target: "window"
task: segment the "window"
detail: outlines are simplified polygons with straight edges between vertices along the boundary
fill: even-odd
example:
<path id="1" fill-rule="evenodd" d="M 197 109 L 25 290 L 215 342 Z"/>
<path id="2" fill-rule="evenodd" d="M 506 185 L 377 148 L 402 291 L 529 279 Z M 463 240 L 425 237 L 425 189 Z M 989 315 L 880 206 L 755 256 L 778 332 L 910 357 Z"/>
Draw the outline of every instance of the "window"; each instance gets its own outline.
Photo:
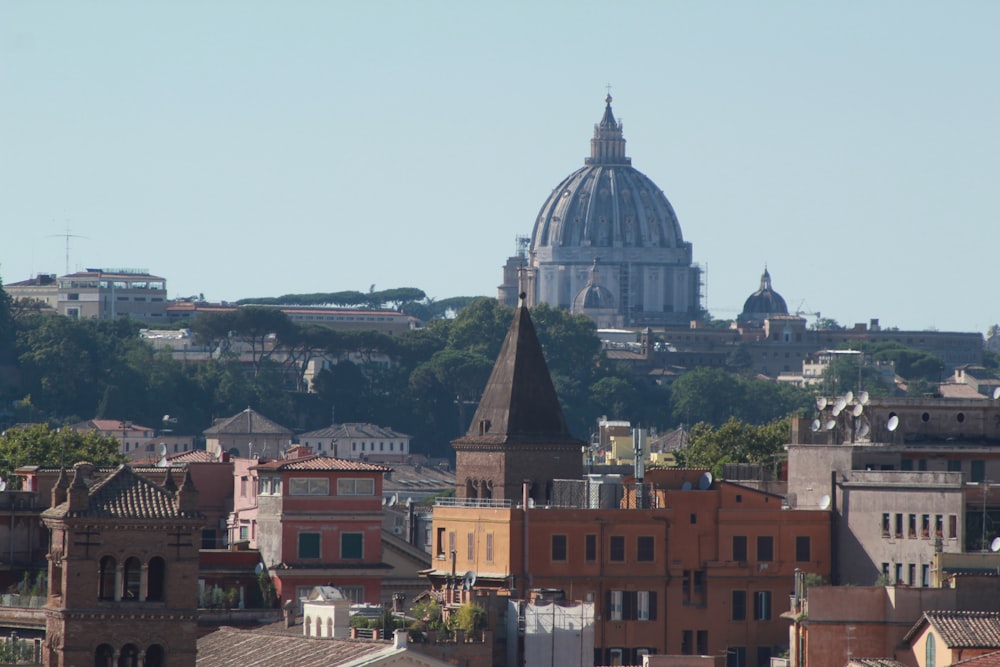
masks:
<path id="1" fill-rule="evenodd" d="M 150 559 L 147 570 L 147 600 L 154 601 L 160 601 L 164 600 L 165 588 L 165 583 L 166 563 L 164 559 L 158 556 Z"/>
<path id="2" fill-rule="evenodd" d="M 551 535 L 551 561 L 567 561 L 567 535 Z"/>
<path id="3" fill-rule="evenodd" d="M 472 561 L 474 558 L 475 547 L 474 540 L 474 532 L 467 532 L 467 560 Z"/>
<path id="4" fill-rule="evenodd" d="M 494 560 L 494 536 L 492 532 L 486 534 L 486 561 L 492 563 Z"/>
<path id="5" fill-rule="evenodd" d="M 437 538 L 436 542 L 437 546 L 436 551 L 438 558 L 443 558 L 446 556 L 445 545 L 445 528 L 437 528 Z"/>
<path id="6" fill-rule="evenodd" d="M 320 533 L 304 532 L 298 534 L 298 557 L 301 559 L 318 559 L 320 556 Z"/>
<path id="7" fill-rule="evenodd" d="M 240 493 L 241 497 L 247 497 L 248 476 L 242 476 L 240 480 Z"/>
<path id="8" fill-rule="evenodd" d="M 249 524 L 241 524 L 239 527 L 239 538 L 242 542 L 249 539 Z"/>
<path id="9" fill-rule="evenodd" d="M 609 591 L 609 618 L 613 621 L 619 621 L 623 620 L 623 603 L 624 591 L 618 590 Z"/>
<path id="10" fill-rule="evenodd" d="M 98 599 L 103 600 L 111 600 L 115 599 L 115 584 L 117 564 L 116 560 L 110 556 L 106 556 L 100 559 L 99 572 L 99 580 Z"/>
<path id="11" fill-rule="evenodd" d="M 769 536 L 757 536 L 757 561 L 768 562 L 773 561 L 773 537 Z"/>
<path id="12" fill-rule="evenodd" d="M 943 537 L 943 515 L 935 515 L 935 537 Z"/>
<path id="13" fill-rule="evenodd" d="M 695 513 L 691 513 L 690 516 L 690 524 L 696 524 L 697 522 L 697 514 Z"/>
<path id="14" fill-rule="evenodd" d="M 903 513 L 895 513 L 895 525 L 894 536 L 897 538 L 903 538 Z"/>
<path id="15" fill-rule="evenodd" d="M 308 495 L 329 495 L 329 478 L 296 478 L 294 477 L 289 480 L 289 495 L 297 496 Z"/>
<path id="16" fill-rule="evenodd" d="M 916 586 L 916 565 L 912 563 L 908 565 L 908 575 L 907 584 L 910 586 Z"/>
<path id="17" fill-rule="evenodd" d="M 610 554 L 609 561 L 622 562 L 625 560 L 625 540 L 624 536 L 610 536 Z"/>
<path id="18" fill-rule="evenodd" d="M 893 583 L 900 584 L 903 582 L 903 565 L 898 562 L 895 566 L 895 582 Z"/>
<path id="19" fill-rule="evenodd" d="M 766 667 L 771 664 L 772 651 L 770 646 L 758 646 L 757 651 L 757 663 L 758 667 Z"/>
<path id="20" fill-rule="evenodd" d="M 936 667 L 936 651 L 935 638 L 933 633 L 927 633 L 927 637 L 925 645 L 925 667 Z"/>
<path id="21" fill-rule="evenodd" d="M 754 594 L 754 620 L 771 620 L 771 591 L 756 591 Z"/>
<path id="22" fill-rule="evenodd" d="M 652 536 L 639 536 L 637 539 L 637 561 L 644 562 L 653 562 L 655 554 L 654 539 Z"/>
<path id="23" fill-rule="evenodd" d="M 747 536 L 732 536 L 732 560 L 742 562 L 748 560 L 747 553 Z"/>
<path id="24" fill-rule="evenodd" d="M 341 545 L 341 559 L 348 560 L 359 560 L 363 558 L 364 554 L 364 533 L 341 533 L 340 539 Z"/>
<path id="25" fill-rule="evenodd" d="M 948 537 L 952 539 L 957 538 L 957 515 L 949 515 L 949 530 Z M 940 535 L 940 530 L 938 534 Z"/>
<path id="26" fill-rule="evenodd" d="M 745 590 L 733 590 L 731 600 L 731 620 L 736 621 L 742 621 L 746 619 L 746 607 L 747 595 Z"/>
<path id="27" fill-rule="evenodd" d="M 649 621 L 656 620 L 656 591 L 639 591 L 635 593 L 636 605 L 636 612 L 635 619 L 641 621 Z"/>
<path id="28" fill-rule="evenodd" d="M 612 667 L 620 666 L 624 664 L 623 659 L 624 653 L 624 649 L 620 648 L 610 648 L 609 651 L 609 660 L 608 664 Z"/>
<path id="29" fill-rule="evenodd" d="M 985 460 L 971 460 L 970 477 L 970 482 L 979 483 L 985 480 Z"/>
<path id="30" fill-rule="evenodd" d="M 961 472 L 962 468 L 961 461 L 959 460 L 947 460 L 947 470 L 950 472 Z"/>
<path id="31" fill-rule="evenodd" d="M 747 667 L 746 656 L 746 647 L 740 646 L 735 647 L 728 647 L 726 650 L 726 667 Z M 759 667 L 764 667 L 760 664 L 759 662 Z"/>
<path id="32" fill-rule="evenodd" d="M 130 557 L 125 561 L 122 581 L 123 587 L 121 599 L 124 600 L 138 601 L 140 596 L 141 563 L 136 557 Z"/>
<path id="33" fill-rule="evenodd" d="M 589 534 L 585 536 L 585 560 L 591 562 L 596 561 L 597 541 L 597 536 L 594 534 Z"/>
<path id="34" fill-rule="evenodd" d="M 682 630 L 681 651 L 682 655 L 691 655 L 693 652 L 693 643 L 692 638 L 693 632 L 690 630 Z"/>
<path id="35" fill-rule="evenodd" d="M 797 536 L 795 540 L 796 556 L 796 562 L 809 562 L 811 559 L 811 540 L 809 536 Z"/>
<path id="36" fill-rule="evenodd" d="M 929 539 L 931 530 L 930 514 L 922 514 L 921 517 L 921 537 L 924 539 Z"/>
<path id="37" fill-rule="evenodd" d="M 699 655 L 708 655 L 708 630 L 698 630 L 696 635 L 697 639 L 697 644 L 696 648 Z"/>
<path id="38" fill-rule="evenodd" d="M 374 479 L 370 478 L 342 478 L 337 480 L 337 495 L 374 495 Z"/>
<path id="39" fill-rule="evenodd" d="M 930 587 L 929 570 L 929 564 L 921 564 L 921 587 Z"/>
<path id="40" fill-rule="evenodd" d="M 350 600 L 352 604 L 362 604 L 365 602 L 364 591 L 364 586 L 338 586 L 338 587 L 346 599 Z"/>
<path id="41" fill-rule="evenodd" d="M 917 514 L 908 514 L 908 538 L 917 538 Z"/>

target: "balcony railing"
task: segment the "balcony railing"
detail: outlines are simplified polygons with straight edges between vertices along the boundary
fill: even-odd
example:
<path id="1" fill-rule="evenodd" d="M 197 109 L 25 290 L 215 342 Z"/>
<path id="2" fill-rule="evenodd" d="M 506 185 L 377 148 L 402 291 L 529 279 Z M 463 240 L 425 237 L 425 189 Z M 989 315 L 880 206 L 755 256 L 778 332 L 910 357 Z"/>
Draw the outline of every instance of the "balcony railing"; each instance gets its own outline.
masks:
<path id="1" fill-rule="evenodd" d="M 443 497 L 435 499 L 435 506 L 444 507 L 490 508 L 496 508 L 500 509 L 512 507 L 512 501 L 508 499 L 491 499 Z"/>

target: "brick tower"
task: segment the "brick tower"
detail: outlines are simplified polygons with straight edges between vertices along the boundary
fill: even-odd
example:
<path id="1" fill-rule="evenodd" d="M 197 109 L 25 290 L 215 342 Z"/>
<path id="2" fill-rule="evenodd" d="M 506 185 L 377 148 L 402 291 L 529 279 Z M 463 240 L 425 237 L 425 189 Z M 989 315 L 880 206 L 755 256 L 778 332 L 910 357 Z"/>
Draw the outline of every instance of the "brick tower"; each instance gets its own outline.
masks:
<path id="1" fill-rule="evenodd" d="M 544 502 L 549 498 L 552 479 L 580 479 L 583 471 L 581 447 L 586 444 L 569 433 L 523 294 L 467 434 L 455 440 L 457 497 L 469 499 L 520 499 L 523 481 L 531 482 L 531 497 L 537 502 Z"/>
<path id="2" fill-rule="evenodd" d="M 81 468 L 87 464 L 76 464 L 71 484 L 63 471 L 52 493 L 52 507 L 42 513 L 42 521 L 50 529 L 49 570 L 49 594 L 46 609 L 46 636 L 43 663 L 49 667 L 66 667 L 87 665 L 141 667 L 194 667 L 196 656 L 198 538 L 205 519 L 198 510 L 198 494 L 187 473 L 176 492 L 169 472 L 165 486 L 158 486 L 124 466 L 88 488 Z"/>

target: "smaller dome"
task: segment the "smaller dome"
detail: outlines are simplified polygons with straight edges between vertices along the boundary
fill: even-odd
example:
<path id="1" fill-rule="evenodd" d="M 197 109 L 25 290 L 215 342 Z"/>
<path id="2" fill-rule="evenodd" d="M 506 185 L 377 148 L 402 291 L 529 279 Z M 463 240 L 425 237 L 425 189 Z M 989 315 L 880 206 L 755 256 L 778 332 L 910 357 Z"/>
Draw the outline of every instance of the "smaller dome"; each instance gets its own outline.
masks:
<path id="1" fill-rule="evenodd" d="M 572 312 L 579 313 L 594 309 L 612 309 L 616 308 L 614 294 L 599 283 L 598 259 L 595 258 L 587 284 L 577 295 L 574 300 Z"/>
<path id="2" fill-rule="evenodd" d="M 786 303 L 783 297 L 772 289 L 770 275 L 766 268 L 762 274 L 760 288 L 748 297 L 744 304 L 739 321 L 763 320 L 766 316 L 775 315 L 787 315 L 788 311 Z"/>

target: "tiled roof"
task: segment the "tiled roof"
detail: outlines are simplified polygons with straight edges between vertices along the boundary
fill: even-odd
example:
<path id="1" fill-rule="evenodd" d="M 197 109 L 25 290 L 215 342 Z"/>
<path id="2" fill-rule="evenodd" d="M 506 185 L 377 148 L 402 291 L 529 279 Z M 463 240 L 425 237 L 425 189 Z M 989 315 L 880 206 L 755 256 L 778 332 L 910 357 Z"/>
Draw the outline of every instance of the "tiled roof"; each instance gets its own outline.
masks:
<path id="1" fill-rule="evenodd" d="M 260 470 L 280 471 L 291 470 L 341 471 L 350 472 L 389 472 L 393 469 L 386 466 L 360 461 L 325 457 L 318 455 L 313 455 L 294 459 L 288 459 L 271 461 L 255 466 Z"/>
<path id="2" fill-rule="evenodd" d="M 952 667 L 956 667 L 960 665 L 963 667 L 1000 667 L 1000 650 L 958 662 L 952 663 Z"/>
<path id="3" fill-rule="evenodd" d="M 166 457 L 171 465 L 178 465 L 188 463 L 208 463 L 219 462 L 219 457 L 204 450 L 196 449 L 171 455 Z"/>
<path id="4" fill-rule="evenodd" d="M 153 432 L 153 428 L 125 421 L 108 419 L 93 419 L 73 424 L 70 428 L 77 430 L 87 429 L 103 431 L 148 431 Z"/>
<path id="5" fill-rule="evenodd" d="M 229 418 L 220 420 L 212 426 L 202 432 L 206 435 L 235 434 L 260 434 L 289 435 L 294 434 L 292 430 L 280 425 L 248 407 L 243 411 Z"/>
<path id="6" fill-rule="evenodd" d="M 372 438 L 395 439 L 410 439 L 410 435 L 397 432 L 390 428 L 368 423 L 346 423 L 342 424 L 336 424 L 320 429 L 298 435 L 300 440 L 312 438 L 336 438 L 357 439 Z"/>
<path id="7" fill-rule="evenodd" d="M 887 658 L 853 658 L 848 663 L 848 667 L 906 667 L 903 663 Z"/>
<path id="8" fill-rule="evenodd" d="M 100 481 L 96 482 L 88 489 L 89 497 L 88 509 L 70 513 L 68 501 L 46 511 L 45 514 L 51 516 L 63 516 L 119 519 L 159 519 L 182 518 L 193 515 L 189 513 L 183 513 L 178 510 L 174 494 L 155 484 L 133 471 L 128 465 L 122 465 L 114 473 Z"/>
<path id="9" fill-rule="evenodd" d="M 332 667 L 386 650 L 390 645 L 386 642 L 339 639 L 314 639 L 303 637 L 301 625 L 295 625 L 296 636 L 267 631 L 247 630 L 225 627 L 198 639 L 196 667 L 271 667 L 275 665 L 294 665 L 298 667 Z"/>
<path id="10" fill-rule="evenodd" d="M 940 636 L 948 648 L 1000 648 L 1000 612 L 964 611 L 925 611 L 922 617 L 906 635 L 903 641 L 909 641 L 917 635 L 925 623 L 929 623 Z"/>

